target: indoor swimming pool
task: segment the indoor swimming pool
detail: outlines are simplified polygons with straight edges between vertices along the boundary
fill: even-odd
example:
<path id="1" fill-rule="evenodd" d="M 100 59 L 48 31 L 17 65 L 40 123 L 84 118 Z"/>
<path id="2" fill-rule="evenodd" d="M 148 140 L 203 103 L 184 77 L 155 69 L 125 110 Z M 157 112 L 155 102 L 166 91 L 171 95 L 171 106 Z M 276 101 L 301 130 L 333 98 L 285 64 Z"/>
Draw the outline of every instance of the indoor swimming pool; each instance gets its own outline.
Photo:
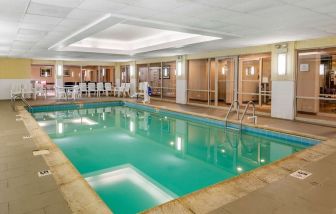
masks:
<path id="1" fill-rule="evenodd" d="M 315 145 L 319 142 L 312 139 L 244 126 L 241 132 L 238 125 L 230 124 L 228 128 L 224 128 L 223 121 L 219 121 L 151 107 L 125 102 L 107 102 L 105 103 L 60 105 L 33 107 L 33 115 L 39 124 L 48 134 L 54 143 L 59 147 L 90 185 L 115 214 L 137 213 L 241 174 L 281 159 L 308 147 Z"/>

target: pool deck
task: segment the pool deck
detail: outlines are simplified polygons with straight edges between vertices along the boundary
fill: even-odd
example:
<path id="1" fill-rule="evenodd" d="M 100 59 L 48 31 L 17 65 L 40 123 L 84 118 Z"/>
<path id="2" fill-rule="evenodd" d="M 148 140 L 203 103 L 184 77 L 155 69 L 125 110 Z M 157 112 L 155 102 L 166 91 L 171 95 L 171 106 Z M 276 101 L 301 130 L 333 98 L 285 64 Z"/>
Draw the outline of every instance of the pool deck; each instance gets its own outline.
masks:
<path id="1" fill-rule="evenodd" d="M 304 135 L 324 139 L 322 143 L 313 147 L 299 152 L 285 159 L 272 164 L 201 190 L 146 211 L 146 213 L 244 213 L 294 213 L 336 213 L 335 199 L 336 195 L 336 128 L 314 125 L 296 121 L 290 121 L 259 116 L 258 121 L 258 127 L 273 130 L 280 130 L 287 133 Z M 67 165 L 63 154 L 54 146 L 49 145 L 51 154 L 44 157 L 33 157 L 31 151 L 41 147 L 40 140 L 51 142 L 47 135 L 31 121 L 24 119 L 24 123 L 15 120 L 18 113 L 12 112 L 8 101 L 0 101 L 0 113 L 3 118 L 0 123 L 1 136 L 0 165 L 0 213 L 72 213 L 110 213 L 104 204 L 78 174 L 71 164 Z M 208 108 L 177 104 L 168 102 L 152 101 L 151 105 L 191 114 L 220 119 L 224 118 L 226 110 Z M 304 180 L 294 178 L 288 175 L 298 169 L 304 169 L 314 174 Z M 53 176 L 37 178 L 37 171 L 48 168 L 52 170 Z M 30 105 L 51 104 L 61 103 L 51 99 L 45 100 L 30 101 Z M 89 102 L 121 100 L 117 98 L 98 98 L 83 99 L 79 102 Z M 22 140 L 22 136 L 35 132 L 33 139 L 27 140 Z M 67 187 L 84 189 L 83 191 L 72 194 Z M 10 167 L 13 161 L 22 168 L 16 171 Z M 14 178 L 23 180 L 16 186 L 10 185 Z M 30 115 L 22 109 L 23 118 L 27 119 Z M 61 163 L 54 163 L 56 155 L 60 159 Z M 84 193 L 91 197 L 82 197 Z M 22 201 L 31 201 L 31 203 L 22 203 Z M 18 190 L 23 190 L 24 194 L 19 193 Z M 124 99 L 128 102 L 134 100 Z M 80 198 L 88 198 L 86 201 Z M 97 212 L 98 207 L 102 210 Z M 45 187 L 42 181 L 46 182 Z"/>

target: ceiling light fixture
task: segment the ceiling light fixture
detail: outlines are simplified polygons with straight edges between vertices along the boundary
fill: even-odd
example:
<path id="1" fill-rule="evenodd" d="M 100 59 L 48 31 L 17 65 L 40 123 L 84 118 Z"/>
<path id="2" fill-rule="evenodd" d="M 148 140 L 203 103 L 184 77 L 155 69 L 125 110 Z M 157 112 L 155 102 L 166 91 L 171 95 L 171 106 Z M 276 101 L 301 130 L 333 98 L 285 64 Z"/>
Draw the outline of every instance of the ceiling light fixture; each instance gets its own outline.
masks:
<path id="1" fill-rule="evenodd" d="M 52 46 L 47 49 L 55 49 L 53 48 L 59 47 L 63 48 L 65 46 L 61 44 L 65 43 L 68 39 L 69 40 L 74 37 L 80 34 L 96 25 L 106 20 L 111 17 L 111 13 L 107 13 L 109 14 L 106 14 L 100 18 L 87 25 L 74 33 L 64 39 Z"/>

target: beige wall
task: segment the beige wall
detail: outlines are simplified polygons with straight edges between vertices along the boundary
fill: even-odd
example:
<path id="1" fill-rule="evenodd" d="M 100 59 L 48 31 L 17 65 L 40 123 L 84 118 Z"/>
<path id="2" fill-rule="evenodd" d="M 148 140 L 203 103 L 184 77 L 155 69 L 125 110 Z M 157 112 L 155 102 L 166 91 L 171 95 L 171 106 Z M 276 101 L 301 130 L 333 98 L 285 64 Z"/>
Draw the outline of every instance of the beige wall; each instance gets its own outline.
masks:
<path id="1" fill-rule="evenodd" d="M 206 59 L 198 59 L 196 60 L 189 60 L 188 63 L 188 74 L 189 78 L 188 83 L 188 89 L 195 90 L 208 90 L 208 60 Z M 207 101 L 208 97 L 206 92 L 188 91 L 188 98 L 190 99 L 194 99 L 203 101 Z"/>
<path id="2" fill-rule="evenodd" d="M 55 75 L 56 73 L 54 65 L 31 65 L 31 77 L 33 80 L 42 81 L 47 81 L 47 83 L 54 83 Z M 44 67 L 50 67 L 52 68 L 51 75 L 50 77 L 41 77 L 40 74 L 40 69 Z"/>
<path id="3" fill-rule="evenodd" d="M 81 67 L 79 66 L 68 65 L 64 65 L 63 69 L 64 75 L 65 73 L 64 71 L 69 71 L 70 76 L 64 76 L 63 78 L 63 82 L 73 82 L 77 83 L 81 81 L 80 75 Z"/>
<path id="4" fill-rule="evenodd" d="M 31 60 L 29 59 L 6 58 L 5 58 L 0 58 L 0 79 L 27 79 L 31 78 Z"/>

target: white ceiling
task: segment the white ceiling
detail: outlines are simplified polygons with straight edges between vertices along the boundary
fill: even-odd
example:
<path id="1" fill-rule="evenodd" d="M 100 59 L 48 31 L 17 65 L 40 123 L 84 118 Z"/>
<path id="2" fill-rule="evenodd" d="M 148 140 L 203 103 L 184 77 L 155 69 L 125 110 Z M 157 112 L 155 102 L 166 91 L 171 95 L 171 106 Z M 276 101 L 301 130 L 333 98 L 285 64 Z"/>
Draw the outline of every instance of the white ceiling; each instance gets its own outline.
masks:
<path id="1" fill-rule="evenodd" d="M 336 35 L 336 0 L 330 0 L 51 0 L 0 0 L 0 56 L 37 58 L 49 59 L 88 60 L 116 61 L 142 58 L 194 53 L 236 47 L 265 44 L 293 40 L 297 40 Z M 122 23 L 160 29 L 178 31 L 186 33 L 195 33 L 210 36 L 219 36 L 223 39 L 208 42 L 147 52 L 133 55 L 109 54 L 72 51 L 57 51 L 49 48 L 101 17 L 110 12 L 115 18 L 115 24 Z M 88 32 L 86 36 L 91 36 L 106 29 L 111 26 L 100 26 L 96 32 L 92 31 Z M 129 35 L 121 39 L 131 39 L 134 35 Z M 103 31 L 101 37 L 106 36 Z"/>
<path id="2" fill-rule="evenodd" d="M 86 37 L 88 31 L 90 32 L 95 31 L 97 24 L 68 38 L 56 44 L 51 48 L 59 51 L 75 51 L 80 52 L 103 53 L 131 55 L 159 50 L 180 47 L 188 45 L 220 39 L 219 37 L 205 36 L 197 34 L 185 33 L 174 31 L 140 26 L 120 23 L 118 23 L 98 33 Z M 109 16 L 103 20 L 109 19 Z M 113 21 L 114 17 L 112 17 Z"/>

